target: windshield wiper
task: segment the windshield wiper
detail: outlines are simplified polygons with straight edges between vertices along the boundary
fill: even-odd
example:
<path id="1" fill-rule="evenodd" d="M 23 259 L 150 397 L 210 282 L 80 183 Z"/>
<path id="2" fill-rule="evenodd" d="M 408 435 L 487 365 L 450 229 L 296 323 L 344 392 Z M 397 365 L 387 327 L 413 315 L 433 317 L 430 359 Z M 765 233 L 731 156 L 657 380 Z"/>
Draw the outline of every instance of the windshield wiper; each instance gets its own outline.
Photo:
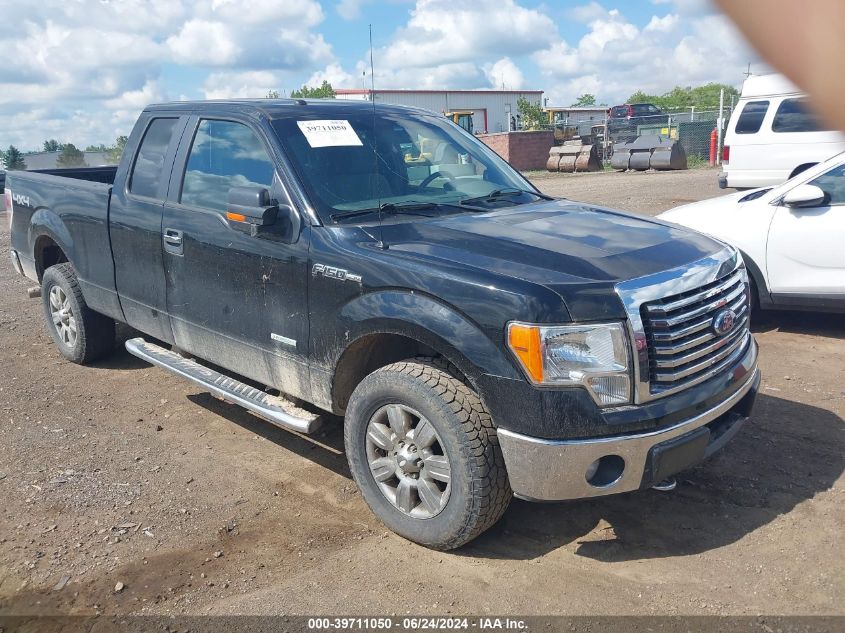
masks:
<path id="1" fill-rule="evenodd" d="M 387 203 L 380 204 L 380 207 L 333 214 L 331 216 L 332 221 L 356 217 L 380 212 L 384 214 L 405 214 L 420 215 L 426 217 L 435 217 L 431 214 L 427 213 L 419 213 L 423 210 L 437 208 L 441 204 L 432 202 L 405 201 L 407 202 Z"/>
<path id="2" fill-rule="evenodd" d="M 514 196 L 524 194 L 532 195 L 544 200 L 554 200 L 553 197 L 535 191 L 524 189 L 507 187 L 495 190 L 485 195 L 461 200 L 459 204 L 470 204 L 488 201 L 494 201 L 501 198 Z"/>

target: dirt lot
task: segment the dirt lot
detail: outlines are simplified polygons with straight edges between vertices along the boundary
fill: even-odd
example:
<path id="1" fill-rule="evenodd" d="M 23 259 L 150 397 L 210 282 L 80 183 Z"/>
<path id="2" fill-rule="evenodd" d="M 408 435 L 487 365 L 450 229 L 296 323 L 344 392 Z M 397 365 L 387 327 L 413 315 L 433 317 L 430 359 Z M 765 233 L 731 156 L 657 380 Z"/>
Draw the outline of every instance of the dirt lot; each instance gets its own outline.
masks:
<path id="1" fill-rule="evenodd" d="M 284 432 L 118 350 L 110 360 L 85 368 L 62 361 L 44 331 L 39 302 L 25 298 L 27 283 L 8 267 L 8 229 L 0 217 L 0 512 L 0 613 L 313 614 L 845 614 L 845 557 L 842 546 L 845 521 L 843 416 L 845 411 L 845 319 L 811 314 L 779 314 L 755 326 L 764 378 L 754 420 L 721 455 L 684 475 L 675 493 L 650 491 L 597 500 L 544 505 L 515 501 L 500 524 L 462 550 L 447 554 L 428 551 L 387 532 L 368 511 L 349 477 L 337 428 L 312 441 Z M 719 194 L 712 170 L 642 174 L 537 175 L 537 185 L 554 194 L 645 212 L 657 212 L 683 202 Z"/>

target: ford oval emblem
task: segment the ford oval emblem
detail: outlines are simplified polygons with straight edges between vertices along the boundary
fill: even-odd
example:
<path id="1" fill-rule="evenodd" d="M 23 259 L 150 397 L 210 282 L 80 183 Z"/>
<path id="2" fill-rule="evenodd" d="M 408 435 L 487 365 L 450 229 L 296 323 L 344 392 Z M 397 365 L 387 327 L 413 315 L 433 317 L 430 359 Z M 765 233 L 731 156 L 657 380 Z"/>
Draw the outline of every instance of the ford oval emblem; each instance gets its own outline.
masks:
<path id="1" fill-rule="evenodd" d="M 732 309 L 725 309 L 716 314 L 714 318 L 713 317 L 712 328 L 717 335 L 724 335 L 728 333 L 733 329 L 736 319 L 736 315 Z"/>

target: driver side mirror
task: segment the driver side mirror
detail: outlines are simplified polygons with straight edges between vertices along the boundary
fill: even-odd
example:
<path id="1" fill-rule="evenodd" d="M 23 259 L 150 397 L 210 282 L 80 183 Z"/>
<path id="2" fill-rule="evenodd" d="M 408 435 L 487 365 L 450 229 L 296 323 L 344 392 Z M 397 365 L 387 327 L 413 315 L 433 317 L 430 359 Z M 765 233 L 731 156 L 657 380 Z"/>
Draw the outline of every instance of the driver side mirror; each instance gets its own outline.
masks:
<path id="1" fill-rule="evenodd" d="M 297 242 L 301 229 L 301 221 L 298 212 L 289 205 L 280 205 L 270 198 L 270 192 L 264 187 L 231 187 L 228 192 L 226 218 L 233 229 L 247 233 L 252 236 L 288 243 Z"/>
<path id="2" fill-rule="evenodd" d="M 804 184 L 794 188 L 784 195 L 782 203 L 786 206 L 792 208 L 809 208 L 823 206 L 827 201 L 827 195 L 819 186 L 808 184 Z"/>
<path id="3" fill-rule="evenodd" d="M 226 218 L 231 222 L 260 226 L 269 226 L 275 223 L 279 205 L 272 204 L 269 191 L 265 188 L 259 187 L 233 187 L 228 190 Z"/>

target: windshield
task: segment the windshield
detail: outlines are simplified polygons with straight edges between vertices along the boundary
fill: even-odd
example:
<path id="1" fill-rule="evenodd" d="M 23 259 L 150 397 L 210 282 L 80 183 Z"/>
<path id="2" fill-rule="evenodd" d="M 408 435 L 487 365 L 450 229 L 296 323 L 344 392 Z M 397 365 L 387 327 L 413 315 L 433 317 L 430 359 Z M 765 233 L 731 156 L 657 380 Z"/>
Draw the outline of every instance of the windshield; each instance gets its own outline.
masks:
<path id="1" fill-rule="evenodd" d="M 378 221 L 380 209 L 406 221 L 428 217 L 496 208 L 535 201 L 541 198 L 527 181 L 485 145 L 443 117 L 410 112 L 401 114 L 361 111 L 346 115 L 343 120 L 327 120 L 316 115 L 273 120 L 272 124 L 306 192 L 324 222 Z"/>

